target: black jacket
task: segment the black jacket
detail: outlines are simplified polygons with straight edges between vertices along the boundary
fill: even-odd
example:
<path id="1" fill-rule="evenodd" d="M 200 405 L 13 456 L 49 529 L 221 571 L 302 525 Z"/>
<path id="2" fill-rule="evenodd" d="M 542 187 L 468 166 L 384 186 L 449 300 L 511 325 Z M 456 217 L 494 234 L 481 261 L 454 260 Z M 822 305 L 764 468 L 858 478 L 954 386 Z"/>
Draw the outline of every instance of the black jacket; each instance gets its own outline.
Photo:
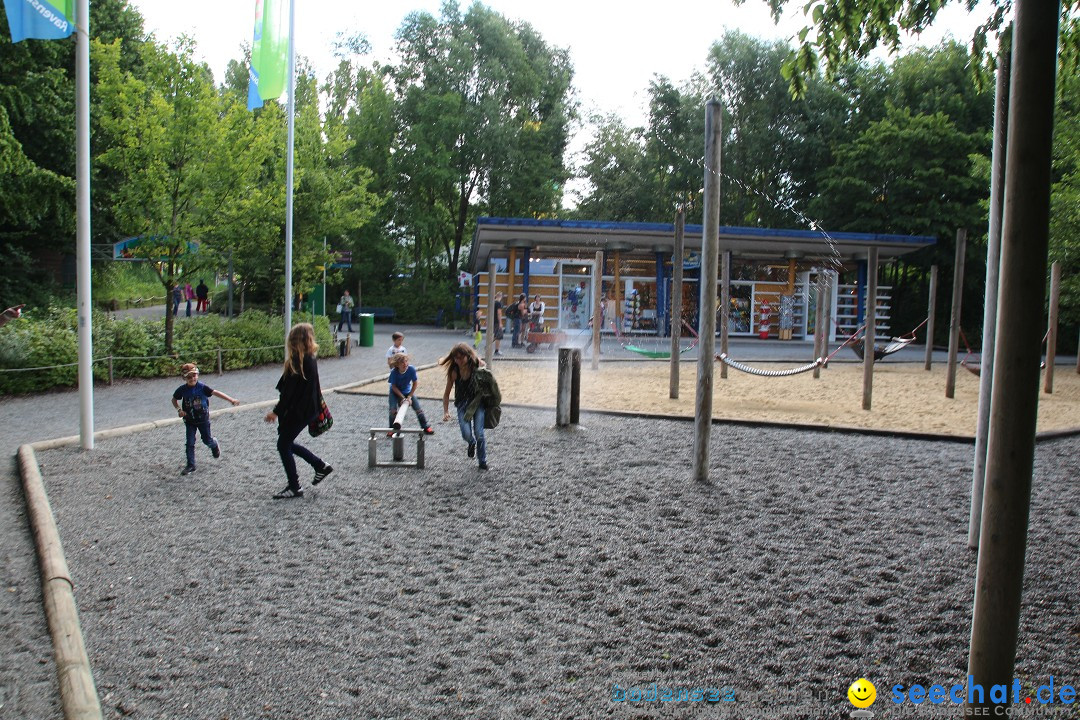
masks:
<path id="1" fill-rule="evenodd" d="M 309 423 L 319 412 L 320 385 L 316 358 L 306 354 L 303 361 L 303 375 L 284 372 L 278 382 L 276 388 L 281 395 L 273 411 L 279 418 L 291 425 Z"/>

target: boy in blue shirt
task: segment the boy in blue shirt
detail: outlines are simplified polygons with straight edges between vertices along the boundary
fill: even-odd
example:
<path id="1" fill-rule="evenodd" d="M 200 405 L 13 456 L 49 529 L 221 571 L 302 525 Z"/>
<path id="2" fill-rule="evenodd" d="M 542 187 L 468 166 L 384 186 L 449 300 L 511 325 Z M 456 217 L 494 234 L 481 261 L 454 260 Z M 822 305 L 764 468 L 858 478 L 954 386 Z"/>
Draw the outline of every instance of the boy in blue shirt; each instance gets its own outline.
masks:
<path id="1" fill-rule="evenodd" d="M 409 356 L 405 353 L 398 353 L 392 356 L 393 368 L 389 375 L 389 423 L 392 427 L 401 405 L 410 403 L 425 434 L 431 435 L 435 432 L 428 423 L 425 415 L 415 395 L 418 385 L 418 378 L 416 368 L 409 363 Z M 393 436 L 392 432 L 387 436 Z"/>
<path id="2" fill-rule="evenodd" d="M 210 433 L 209 397 L 216 396 L 223 399 L 235 406 L 240 405 L 239 401 L 221 392 L 212 389 L 199 381 L 199 371 L 195 363 L 186 363 L 181 368 L 181 374 L 186 382 L 173 393 L 172 403 L 177 410 L 179 416 L 183 418 L 186 430 L 186 455 L 187 463 L 180 475 L 187 475 L 196 471 L 194 451 L 196 432 L 200 433 L 203 443 L 210 447 L 214 458 L 219 458 L 221 454 L 220 444 Z"/>

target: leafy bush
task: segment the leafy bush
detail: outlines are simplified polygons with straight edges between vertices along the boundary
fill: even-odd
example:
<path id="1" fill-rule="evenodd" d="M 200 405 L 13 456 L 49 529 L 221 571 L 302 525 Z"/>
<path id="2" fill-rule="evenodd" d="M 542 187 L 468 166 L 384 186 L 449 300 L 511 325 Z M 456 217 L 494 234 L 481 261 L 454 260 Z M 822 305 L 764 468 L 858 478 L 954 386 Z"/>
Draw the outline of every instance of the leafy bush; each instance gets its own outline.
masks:
<path id="1" fill-rule="evenodd" d="M 208 372 L 217 367 L 218 348 L 222 349 L 223 369 L 235 369 L 283 362 L 284 336 L 281 317 L 252 310 L 230 321 L 213 315 L 175 323 L 174 354 L 164 354 L 164 318 L 115 318 L 105 313 L 93 313 L 94 376 L 98 380 L 108 380 L 108 359 L 113 358 L 113 378 L 171 376 L 178 373 L 180 364 L 197 361 Z M 77 382 L 78 343 L 76 309 L 51 307 L 44 311 L 33 312 L 0 328 L 0 394 L 30 393 L 52 388 L 74 386 Z M 320 356 L 327 357 L 336 354 L 327 317 L 316 317 L 314 325 Z"/>

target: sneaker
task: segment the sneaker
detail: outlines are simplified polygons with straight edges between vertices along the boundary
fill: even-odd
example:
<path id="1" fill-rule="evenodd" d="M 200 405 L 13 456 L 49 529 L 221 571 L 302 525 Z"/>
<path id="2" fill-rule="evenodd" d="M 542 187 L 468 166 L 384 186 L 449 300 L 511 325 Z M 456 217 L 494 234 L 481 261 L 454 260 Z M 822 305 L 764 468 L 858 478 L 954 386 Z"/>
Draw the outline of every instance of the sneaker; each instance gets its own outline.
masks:
<path id="1" fill-rule="evenodd" d="M 495 350 L 493 354 L 494 355 L 501 355 L 501 353 L 499 350 Z"/>
<path id="2" fill-rule="evenodd" d="M 435 431 L 434 430 L 431 426 L 426 426 L 424 429 L 424 434 L 429 435 L 433 435 Z"/>
<path id="3" fill-rule="evenodd" d="M 196 470 L 195 466 L 189 465 L 182 470 L 180 474 L 184 476 L 195 472 Z"/>
<path id="4" fill-rule="evenodd" d="M 488 466 L 487 462 L 483 461 L 480 461 L 478 465 L 479 469 L 483 470 L 487 470 Z"/>
<path id="5" fill-rule="evenodd" d="M 216 444 L 214 448 L 212 448 L 212 455 L 214 459 L 220 458 L 221 454 L 221 443 L 215 439 Z"/>
<path id="6" fill-rule="evenodd" d="M 475 443 L 468 443 L 467 454 L 469 458 L 473 458 L 475 455 L 475 450 L 476 448 Z"/>
<path id="7" fill-rule="evenodd" d="M 387 438 L 391 438 L 395 435 L 394 431 L 388 431 L 386 435 Z"/>
<path id="8" fill-rule="evenodd" d="M 325 465 L 323 469 L 316 471 L 312 483 L 313 485 L 317 485 L 323 481 L 327 476 L 333 472 L 333 467 L 329 465 Z"/>
<path id="9" fill-rule="evenodd" d="M 287 499 L 302 498 L 304 494 L 304 490 L 301 488 L 294 489 L 290 487 L 286 487 L 285 489 L 273 495 L 273 499 Z"/>

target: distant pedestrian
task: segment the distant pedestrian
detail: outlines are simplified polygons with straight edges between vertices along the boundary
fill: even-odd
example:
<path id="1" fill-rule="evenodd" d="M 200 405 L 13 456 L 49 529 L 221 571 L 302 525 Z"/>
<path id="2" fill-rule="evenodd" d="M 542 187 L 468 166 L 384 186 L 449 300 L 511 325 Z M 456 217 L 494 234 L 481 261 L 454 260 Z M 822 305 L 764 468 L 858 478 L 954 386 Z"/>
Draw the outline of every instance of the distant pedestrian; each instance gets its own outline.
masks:
<path id="1" fill-rule="evenodd" d="M 184 294 L 186 301 L 186 316 L 190 317 L 192 313 L 192 300 L 196 299 L 195 292 L 190 283 L 185 283 L 184 290 Z"/>
<path id="2" fill-rule="evenodd" d="M 172 293 L 173 309 L 173 317 L 178 316 L 179 305 L 183 297 L 183 288 L 178 284 L 174 286 Z"/>
<path id="3" fill-rule="evenodd" d="M 274 495 L 274 499 L 288 499 L 304 497 L 304 490 L 300 484 L 294 454 L 311 465 L 315 472 L 312 484 L 317 486 L 333 471 L 332 467 L 306 448 L 295 442 L 297 437 L 319 414 L 321 407 L 320 401 L 321 391 L 316 357 L 318 346 L 315 341 L 313 327 L 308 323 L 300 323 L 293 327 L 288 335 L 284 368 L 276 387 L 279 392 L 279 400 L 272 411 L 265 416 L 266 423 L 278 422 L 278 434 L 277 447 L 288 481 L 286 488 Z"/>
<path id="4" fill-rule="evenodd" d="M 525 346 L 524 339 L 522 332 L 523 323 L 527 316 L 528 311 L 527 306 L 527 295 L 523 293 L 518 296 L 516 301 L 510 306 L 508 314 L 512 321 L 512 347 L 516 348 Z"/>
<path id="5" fill-rule="evenodd" d="M 186 431 L 186 466 L 180 473 L 185 476 L 196 471 L 195 456 L 195 441 L 197 431 L 201 437 L 202 442 L 210 448 L 214 458 L 219 458 L 221 454 L 221 443 L 211 434 L 209 407 L 209 399 L 214 396 L 221 398 L 235 406 L 240 405 L 239 401 L 219 391 L 213 389 L 199 381 L 199 368 L 193 363 L 186 363 L 181 368 L 181 375 L 186 382 L 173 392 L 172 403 L 177 410 L 179 417 L 183 418 Z"/>
<path id="6" fill-rule="evenodd" d="M 337 332 L 341 331 L 343 323 L 347 323 L 348 332 L 352 333 L 352 326 L 351 321 L 354 302 L 348 290 L 345 290 L 339 301 L 338 309 L 340 314 L 339 321 L 337 327 Z"/>
<path id="7" fill-rule="evenodd" d="M 499 292 L 495 294 L 493 324 L 489 324 L 488 330 L 494 342 L 494 355 L 500 355 L 500 346 L 504 333 L 503 324 L 504 320 L 503 299 L 503 293 Z"/>
<path id="8" fill-rule="evenodd" d="M 206 313 L 208 309 L 208 301 L 209 289 L 202 278 L 195 290 L 197 299 L 196 312 L 199 313 Z"/>

